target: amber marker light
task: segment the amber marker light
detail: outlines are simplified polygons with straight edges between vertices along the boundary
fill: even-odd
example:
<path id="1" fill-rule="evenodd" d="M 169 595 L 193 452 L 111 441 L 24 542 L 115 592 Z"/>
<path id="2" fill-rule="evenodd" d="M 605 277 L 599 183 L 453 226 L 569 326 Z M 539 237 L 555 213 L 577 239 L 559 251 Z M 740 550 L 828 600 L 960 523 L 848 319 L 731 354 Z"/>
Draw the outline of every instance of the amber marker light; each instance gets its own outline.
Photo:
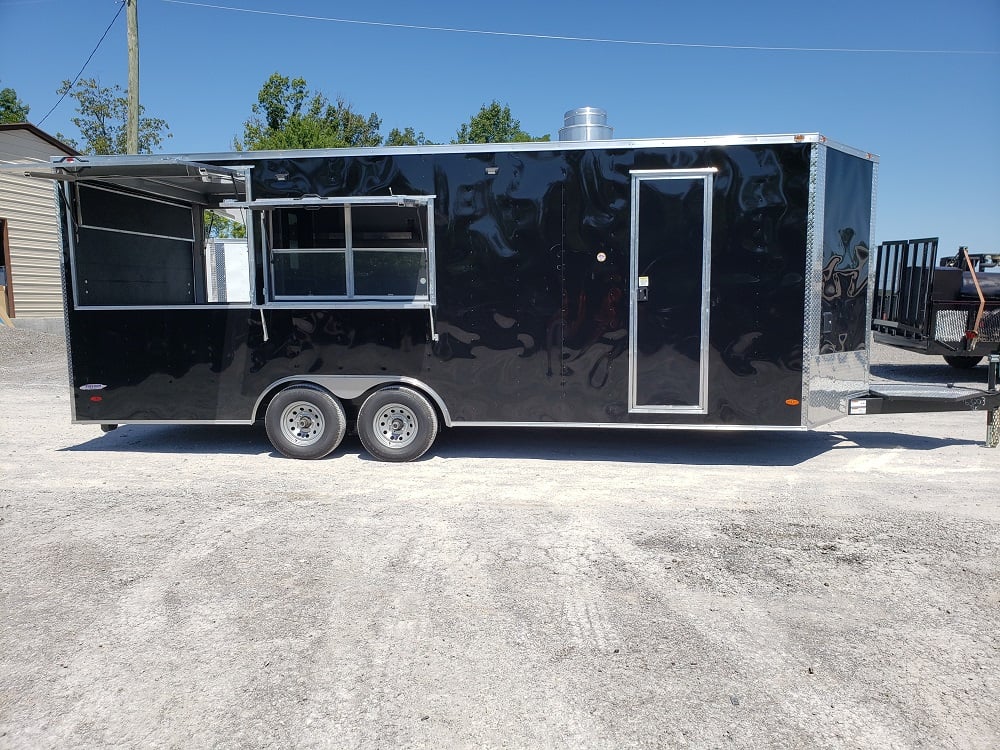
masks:
<path id="1" fill-rule="evenodd" d="M 800 401 L 798 399 L 790 398 L 786 399 L 784 403 L 789 406 L 796 406 L 800 405 Z"/>

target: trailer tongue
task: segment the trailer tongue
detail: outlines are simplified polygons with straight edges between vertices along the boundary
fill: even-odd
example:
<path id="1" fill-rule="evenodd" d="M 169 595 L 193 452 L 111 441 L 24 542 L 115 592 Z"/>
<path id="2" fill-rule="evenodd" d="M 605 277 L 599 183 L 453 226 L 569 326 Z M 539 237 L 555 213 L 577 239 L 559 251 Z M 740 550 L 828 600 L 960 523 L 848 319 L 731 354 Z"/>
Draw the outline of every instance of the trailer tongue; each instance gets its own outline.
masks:
<path id="1" fill-rule="evenodd" d="M 871 388 L 867 394 L 850 398 L 847 403 L 847 414 L 854 415 L 921 413 L 957 411 L 985 411 L 987 431 L 985 442 L 986 447 L 995 448 L 1000 444 L 1000 391 L 997 386 L 1000 369 L 1000 354 L 991 354 L 988 361 L 989 373 L 987 390 L 963 387 L 904 384 L 879 384 Z"/>

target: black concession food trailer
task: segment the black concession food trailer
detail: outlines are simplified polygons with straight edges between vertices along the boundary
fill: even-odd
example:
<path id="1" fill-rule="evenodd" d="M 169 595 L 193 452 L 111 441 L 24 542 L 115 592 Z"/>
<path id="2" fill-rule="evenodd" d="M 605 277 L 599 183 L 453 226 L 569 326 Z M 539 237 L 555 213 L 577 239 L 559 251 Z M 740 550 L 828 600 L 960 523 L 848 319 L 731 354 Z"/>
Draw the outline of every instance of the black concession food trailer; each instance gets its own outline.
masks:
<path id="1" fill-rule="evenodd" d="M 384 460 L 412 460 L 428 450 L 440 426 L 492 426 L 805 430 L 851 413 L 949 408 L 996 410 L 996 391 L 959 389 L 943 396 L 870 389 L 868 367 L 870 306 L 869 261 L 877 157 L 814 134 L 782 135 L 107 157 L 65 157 L 27 172 L 54 179 L 61 211 L 66 325 L 74 422 L 112 426 L 123 423 L 247 424 L 263 419 L 275 448 L 287 456 L 318 459 L 334 450 L 352 425 L 371 454 Z M 206 210 L 241 213 L 247 229 L 244 260 L 233 265 L 231 243 L 222 259 L 203 238 Z"/>

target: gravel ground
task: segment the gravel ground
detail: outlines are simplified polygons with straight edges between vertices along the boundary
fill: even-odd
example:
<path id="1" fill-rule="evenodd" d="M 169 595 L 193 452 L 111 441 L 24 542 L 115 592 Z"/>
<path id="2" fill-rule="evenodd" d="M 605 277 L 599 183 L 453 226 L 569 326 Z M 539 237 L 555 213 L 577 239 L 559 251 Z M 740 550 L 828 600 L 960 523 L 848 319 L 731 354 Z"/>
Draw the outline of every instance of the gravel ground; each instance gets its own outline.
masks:
<path id="1" fill-rule="evenodd" d="M 55 335 L 0 329 L 0 748 L 190 747 L 995 748 L 1000 744 L 1000 519 L 995 493 L 1000 451 L 982 448 L 986 428 L 981 413 L 852 417 L 808 434 L 461 430 L 445 432 L 424 460 L 401 466 L 370 461 L 353 438 L 322 462 L 296 462 L 275 455 L 261 429 L 242 427 L 127 426 L 103 436 L 96 426 L 70 425 L 63 341 Z M 884 380 L 985 383 L 985 367 L 961 374 L 936 360 L 879 348 L 874 373 Z"/>

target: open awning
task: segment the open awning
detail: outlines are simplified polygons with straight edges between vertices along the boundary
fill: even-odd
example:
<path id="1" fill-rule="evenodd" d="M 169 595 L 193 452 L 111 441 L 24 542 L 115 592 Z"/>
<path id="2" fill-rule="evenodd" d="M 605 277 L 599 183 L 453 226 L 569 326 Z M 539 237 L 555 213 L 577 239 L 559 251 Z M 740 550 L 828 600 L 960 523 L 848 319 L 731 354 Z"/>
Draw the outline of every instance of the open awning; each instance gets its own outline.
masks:
<path id="1" fill-rule="evenodd" d="M 20 164 L 25 176 L 63 181 L 96 183 L 124 188 L 143 193 L 198 204 L 214 206 L 225 200 L 246 200 L 246 170 L 183 160 L 151 157 L 77 157 L 63 158 L 48 164 Z"/>

